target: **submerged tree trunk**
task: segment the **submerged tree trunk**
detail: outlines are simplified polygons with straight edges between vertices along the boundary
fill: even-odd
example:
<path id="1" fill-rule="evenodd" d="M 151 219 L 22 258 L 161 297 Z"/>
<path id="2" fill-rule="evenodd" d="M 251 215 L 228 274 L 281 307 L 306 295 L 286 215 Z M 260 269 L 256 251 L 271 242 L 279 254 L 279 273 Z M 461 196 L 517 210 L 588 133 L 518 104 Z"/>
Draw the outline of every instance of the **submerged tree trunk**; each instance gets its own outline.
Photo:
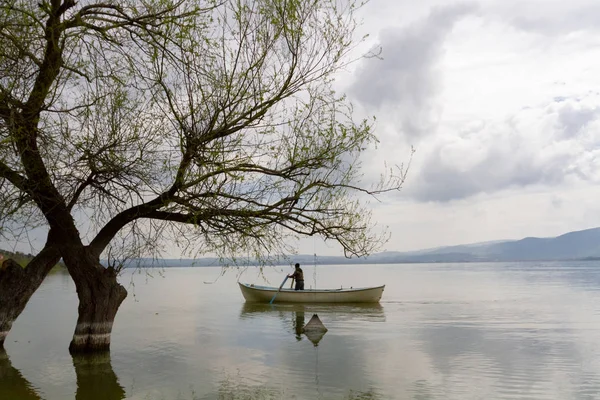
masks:
<path id="1" fill-rule="evenodd" d="M 51 269 L 57 264 L 60 259 L 60 255 L 56 249 L 49 247 L 45 247 L 37 256 L 33 258 L 25 268 L 22 267 L 12 259 L 5 260 L 0 269 L 0 349 L 4 347 L 4 342 L 11 328 L 13 323 L 23 310 L 31 297 L 40 285 Z"/>
<path id="2" fill-rule="evenodd" d="M 112 267 L 106 268 L 99 264 L 99 260 L 93 260 L 88 252 L 84 252 L 85 254 L 81 259 L 64 259 L 75 282 L 79 300 L 77 325 L 69 349 L 72 354 L 83 353 L 104 352 L 110 349 L 111 334 L 114 319 L 120 305 L 127 295 L 126 289 L 118 283 L 116 271 Z"/>

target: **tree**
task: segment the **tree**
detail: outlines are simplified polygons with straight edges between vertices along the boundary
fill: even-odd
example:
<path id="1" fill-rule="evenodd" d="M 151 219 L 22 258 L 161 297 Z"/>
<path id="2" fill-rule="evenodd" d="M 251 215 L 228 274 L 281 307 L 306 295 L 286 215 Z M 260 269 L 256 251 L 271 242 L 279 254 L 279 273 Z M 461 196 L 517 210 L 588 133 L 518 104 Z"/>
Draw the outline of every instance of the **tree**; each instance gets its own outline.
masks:
<path id="1" fill-rule="evenodd" d="M 406 173 L 401 167 L 371 185 L 361 183 L 359 153 L 376 140 L 369 120 L 354 121 L 351 103 L 332 89 L 334 75 L 349 62 L 349 54 L 354 48 L 355 4 L 330 0 L 224 0 L 220 1 L 150 0 L 103 1 L 45 0 L 37 3 L 26 0 L 1 0 L 0 19 L 0 185 L 5 196 L 0 200 L 1 232 L 5 237 L 42 226 L 49 232 L 46 253 L 61 256 L 75 283 L 79 300 L 78 319 L 70 350 L 75 353 L 108 349 L 115 312 L 128 293 L 117 281 L 118 263 L 105 268 L 99 262 L 101 256 L 133 256 L 158 250 L 170 238 L 194 254 L 210 252 L 225 256 L 250 253 L 258 257 L 286 252 L 290 238 L 314 234 L 340 243 L 347 256 L 369 254 L 385 240 L 385 234 L 373 232 L 366 198 L 400 188 Z M 19 315 L 0 304 L 0 324 Z"/>
<path id="2" fill-rule="evenodd" d="M 1 265 L 0 270 L 0 354 L 3 350 L 3 345 L 7 335 L 12 326 L 13 322 L 24 309 L 29 299 L 41 284 L 43 280 L 51 269 L 56 265 L 60 258 L 60 255 L 57 249 L 53 247 L 52 243 L 49 239 L 46 245 L 37 256 L 30 261 L 25 269 L 23 268 L 12 259 L 8 259 L 4 261 L 0 260 Z"/>

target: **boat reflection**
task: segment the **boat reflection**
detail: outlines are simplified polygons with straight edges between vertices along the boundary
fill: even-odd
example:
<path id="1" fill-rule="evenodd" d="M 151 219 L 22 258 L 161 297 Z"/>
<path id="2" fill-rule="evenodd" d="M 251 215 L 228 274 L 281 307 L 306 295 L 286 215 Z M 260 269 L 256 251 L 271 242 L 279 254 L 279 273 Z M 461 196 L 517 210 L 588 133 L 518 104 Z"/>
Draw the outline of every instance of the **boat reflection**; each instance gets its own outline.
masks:
<path id="1" fill-rule="evenodd" d="M 289 317 L 290 313 L 296 312 L 303 313 L 335 316 L 336 320 L 359 320 L 377 322 L 385 322 L 385 315 L 383 306 L 378 303 L 358 303 L 350 304 L 328 303 L 304 304 L 272 304 L 245 302 L 242 306 L 240 318 L 252 318 L 260 314 L 277 314 L 282 317 Z"/>
<path id="2" fill-rule="evenodd" d="M 254 318 L 268 316 L 275 316 L 282 320 L 287 327 L 291 327 L 291 331 L 298 342 L 306 338 L 312 342 L 316 347 L 323 338 L 326 332 L 303 332 L 304 327 L 308 321 L 306 315 L 311 316 L 315 314 L 322 316 L 329 320 L 334 319 L 338 321 L 355 320 L 385 322 L 385 315 L 383 307 L 379 303 L 367 304 L 363 303 L 349 304 L 329 303 L 309 304 L 278 304 L 274 305 L 261 303 L 245 302 L 242 306 L 240 318 Z"/>

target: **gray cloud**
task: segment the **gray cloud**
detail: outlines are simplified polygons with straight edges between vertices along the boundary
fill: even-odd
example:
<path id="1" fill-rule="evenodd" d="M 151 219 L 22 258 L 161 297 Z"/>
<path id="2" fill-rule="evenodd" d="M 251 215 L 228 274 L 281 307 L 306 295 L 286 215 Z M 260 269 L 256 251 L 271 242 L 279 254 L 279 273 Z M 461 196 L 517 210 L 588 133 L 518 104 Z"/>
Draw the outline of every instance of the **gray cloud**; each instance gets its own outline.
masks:
<path id="1" fill-rule="evenodd" d="M 399 120 L 404 134 L 413 138 L 421 136 L 434 130 L 441 110 L 436 98 L 441 88 L 441 78 L 438 63 L 443 53 L 443 46 L 445 38 L 457 20 L 476 9 L 472 4 L 462 3 L 444 7 L 434 8 L 426 18 L 407 26 L 382 30 L 379 37 L 383 60 L 373 58 L 364 60 L 357 72 L 355 81 L 350 89 L 351 95 L 368 108 L 375 108 L 390 114 L 389 117 Z"/>
<path id="2" fill-rule="evenodd" d="M 563 35 L 572 32 L 591 30 L 598 30 L 600 26 L 597 22 L 600 18 L 600 2 L 593 0 L 573 0 L 567 1 L 561 0 L 545 1 L 542 7 L 541 2 L 517 0 L 502 2 L 498 8 L 502 19 L 518 29 L 525 31 L 538 33 L 546 35 Z"/>
<path id="3" fill-rule="evenodd" d="M 511 188 L 521 188 L 537 185 L 554 186 L 562 184 L 570 178 L 594 182 L 599 179 L 595 152 L 599 145 L 600 138 L 596 139 L 598 129 L 600 125 L 600 111 L 595 107 L 582 105 L 578 100 L 561 100 L 551 102 L 548 106 L 535 109 L 526 109 L 499 124 L 482 123 L 451 136 L 442 137 L 428 148 L 420 167 L 406 193 L 421 201 L 443 202 L 465 198 L 481 193 L 491 193 Z"/>
<path id="4" fill-rule="evenodd" d="M 574 108 L 571 104 L 567 104 L 559 110 L 558 119 L 563 129 L 562 132 L 562 138 L 567 139 L 578 136 L 587 125 L 592 121 L 597 118 L 600 111 L 597 107 L 591 108 Z"/>
<path id="5" fill-rule="evenodd" d="M 437 149 L 436 153 L 431 154 L 419 175 L 415 180 L 419 181 L 416 198 L 422 201 L 438 201 L 442 202 L 465 198 L 482 192 L 490 193 L 512 187 L 524 187 L 536 184 L 554 185 L 562 182 L 564 177 L 568 173 L 565 169 L 569 160 L 565 155 L 557 155 L 542 163 L 526 151 L 519 155 L 516 143 L 510 146 L 516 153 L 511 152 L 506 149 L 492 149 L 487 151 L 483 159 L 466 169 L 450 164 L 440 154 L 445 151 L 444 146 Z"/>

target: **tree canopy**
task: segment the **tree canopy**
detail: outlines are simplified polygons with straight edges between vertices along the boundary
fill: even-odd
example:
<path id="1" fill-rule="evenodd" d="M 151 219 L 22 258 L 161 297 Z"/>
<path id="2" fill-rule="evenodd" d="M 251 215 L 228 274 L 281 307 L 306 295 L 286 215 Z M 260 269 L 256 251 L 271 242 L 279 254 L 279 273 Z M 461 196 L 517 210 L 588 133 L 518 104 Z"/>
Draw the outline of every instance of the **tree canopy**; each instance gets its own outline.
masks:
<path id="1" fill-rule="evenodd" d="M 159 0 L 98 1 L 48 0 L 37 3 L 26 0 L 2 0 L 0 8 L 0 191 L 0 233 L 9 238 L 35 227 L 59 228 L 67 212 L 76 222 L 83 240 L 96 255 L 119 243 L 138 252 L 160 249 L 161 240 L 169 237 L 190 250 L 230 255 L 241 251 L 259 255 L 284 251 L 289 236 L 316 235 L 339 242 L 347 255 L 364 255 L 374 250 L 384 237 L 371 229 L 370 210 L 359 194 L 374 195 L 401 187 L 405 171 L 387 175 L 373 186 L 361 182 L 358 155 L 376 141 L 370 121 L 354 119 L 351 102 L 333 90 L 334 75 L 348 64 L 354 45 L 356 3 L 332 0 L 258 0 L 212 1 Z"/>

